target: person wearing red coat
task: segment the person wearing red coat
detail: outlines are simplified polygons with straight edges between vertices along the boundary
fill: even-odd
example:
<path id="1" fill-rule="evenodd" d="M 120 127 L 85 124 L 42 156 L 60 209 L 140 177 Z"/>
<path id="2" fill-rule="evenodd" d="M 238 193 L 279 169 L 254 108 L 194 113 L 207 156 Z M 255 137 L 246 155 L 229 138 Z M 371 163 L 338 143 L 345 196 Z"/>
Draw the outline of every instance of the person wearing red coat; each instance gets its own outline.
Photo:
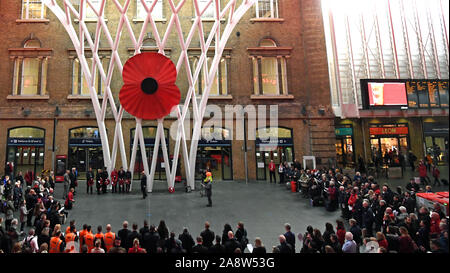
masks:
<path id="1" fill-rule="evenodd" d="M 337 226 L 336 229 L 336 234 L 338 238 L 339 243 L 342 245 L 345 243 L 345 236 L 346 232 L 343 221 L 337 220 L 336 221 Z"/>
<path id="2" fill-rule="evenodd" d="M 355 212 L 355 205 L 357 201 L 358 197 L 357 192 L 358 192 L 358 188 L 355 187 L 352 191 L 348 201 L 349 210 L 353 213 Z"/>
<path id="3" fill-rule="evenodd" d="M 420 160 L 419 166 L 418 167 L 419 173 L 421 184 L 426 185 L 431 184 L 430 178 L 428 177 L 427 173 L 427 169 L 426 165 L 425 165 L 423 160 Z"/>
<path id="4" fill-rule="evenodd" d="M 438 213 L 434 212 L 433 212 L 431 216 L 430 229 L 430 235 L 439 235 L 440 233 L 440 226 L 439 228 L 440 222 L 440 217 Z"/>
<path id="5" fill-rule="evenodd" d="M 111 173 L 111 179 L 112 189 L 112 193 L 116 193 L 117 191 L 118 174 L 117 170 L 115 168 Z"/>

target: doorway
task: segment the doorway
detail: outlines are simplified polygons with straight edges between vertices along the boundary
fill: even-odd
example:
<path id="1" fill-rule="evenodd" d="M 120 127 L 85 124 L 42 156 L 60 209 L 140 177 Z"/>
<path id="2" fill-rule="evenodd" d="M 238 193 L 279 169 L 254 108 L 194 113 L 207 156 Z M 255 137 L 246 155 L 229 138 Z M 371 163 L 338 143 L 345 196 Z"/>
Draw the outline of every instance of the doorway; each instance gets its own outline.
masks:
<path id="1" fill-rule="evenodd" d="M 230 146 L 202 146 L 198 148 L 197 156 L 196 173 L 196 179 L 201 179 L 201 171 L 209 168 L 212 173 L 213 180 L 233 180 L 232 150 Z"/>
<path id="2" fill-rule="evenodd" d="M 87 147 L 71 146 L 69 149 L 69 163 L 68 167 L 71 168 L 75 167 L 78 172 L 78 179 L 86 179 L 86 173 L 91 167 L 95 172 L 99 169 L 103 169 L 103 153 L 101 147 Z"/>
<path id="3" fill-rule="evenodd" d="M 286 162 L 291 163 L 293 162 L 293 147 L 282 146 L 278 146 L 271 150 L 263 147 L 257 148 L 256 154 L 257 168 L 257 180 L 267 180 L 269 177 L 269 169 L 268 167 L 271 160 L 273 160 L 278 169 L 279 164 L 286 161 Z"/>

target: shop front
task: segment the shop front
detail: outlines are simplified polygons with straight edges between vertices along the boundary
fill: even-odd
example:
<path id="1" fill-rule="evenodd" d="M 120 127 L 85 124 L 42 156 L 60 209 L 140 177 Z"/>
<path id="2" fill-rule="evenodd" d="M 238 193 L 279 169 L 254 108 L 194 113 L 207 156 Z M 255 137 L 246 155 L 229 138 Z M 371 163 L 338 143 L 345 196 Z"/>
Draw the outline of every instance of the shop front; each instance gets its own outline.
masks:
<path id="1" fill-rule="evenodd" d="M 343 168 L 348 167 L 355 167 L 355 156 L 353 142 L 354 144 L 353 137 L 353 129 L 351 125 L 339 125 L 341 126 L 336 126 L 335 130 L 336 140 L 336 158 L 338 166 Z"/>
<path id="2" fill-rule="evenodd" d="M 449 127 L 448 123 L 442 122 L 423 122 L 423 128 L 425 143 L 425 149 L 426 153 L 431 155 L 436 163 L 440 165 L 448 164 L 449 160 L 448 155 L 449 145 L 448 147 L 449 133 Z"/>
<path id="3" fill-rule="evenodd" d="M 98 169 L 102 169 L 104 168 L 102 145 L 100 135 L 97 127 L 77 127 L 69 130 L 69 138 L 68 161 L 68 168 L 76 168 L 78 172 L 78 179 L 86 179 L 86 173 L 91 167 L 95 173 Z"/>
<path id="4" fill-rule="evenodd" d="M 256 160 L 257 180 L 265 180 L 269 179 L 269 171 L 268 167 L 271 160 L 275 163 L 278 169 L 279 164 L 286 161 L 290 166 L 293 162 L 294 154 L 293 129 L 280 127 L 274 128 L 268 128 L 261 128 L 257 129 L 256 134 L 255 146 Z"/>
<path id="5" fill-rule="evenodd" d="M 201 179 L 201 171 L 207 169 L 211 170 L 214 180 L 233 180 L 232 148 L 230 132 L 229 130 L 221 128 L 202 128 L 202 137 L 198 143 L 197 161 L 196 168 L 196 178 Z"/>
<path id="6" fill-rule="evenodd" d="M 145 146 L 145 152 L 147 159 L 149 170 L 150 171 L 155 143 L 157 127 L 153 126 L 144 126 L 142 128 Z M 155 168 L 154 180 L 166 180 L 166 176 L 164 160 L 163 153 L 161 147 L 161 143 L 160 141 L 158 152 L 158 156 Z M 140 179 L 141 173 L 144 169 L 140 146 L 138 144 L 133 174 L 133 179 Z M 170 156 L 169 143 L 169 129 L 164 128 L 164 132 L 166 145 L 168 153 Z M 132 154 L 133 144 L 134 142 L 135 128 L 132 128 L 130 134 L 131 132 L 130 145 L 130 155 Z"/>
<path id="7" fill-rule="evenodd" d="M 14 177 L 20 170 L 25 177 L 26 172 L 31 171 L 36 175 L 40 174 L 44 168 L 45 138 L 45 129 L 34 127 L 16 127 L 8 130 L 7 141 L 7 154 L 6 162 L 13 162 Z"/>
<path id="8" fill-rule="evenodd" d="M 409 145 L 409 133 L 408 124 L 369 124 L 370 141 L 371 145 L 372 159 L 377 158 L 378 162 L 391 166 L 399 165 L 400 161 L 398 156 L 405 155 L 410 150 Z"/>

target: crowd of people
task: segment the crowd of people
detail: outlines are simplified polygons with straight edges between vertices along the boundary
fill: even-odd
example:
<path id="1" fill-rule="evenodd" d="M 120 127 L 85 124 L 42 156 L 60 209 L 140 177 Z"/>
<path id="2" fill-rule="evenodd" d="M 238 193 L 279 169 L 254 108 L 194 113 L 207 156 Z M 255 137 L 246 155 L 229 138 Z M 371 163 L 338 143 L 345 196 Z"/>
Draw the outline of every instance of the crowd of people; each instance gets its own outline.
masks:
<path id="1" fill-rule="evenodd" d="M 36 177 L 36 181 L 29 183 L 20 178 L 21 173 L 14 179 L 9 178 L 11 174 L 4 175 L 0 184 L 1 208 L 5 217 L 0 218 L 0 251 L 4 253 L 58 253 L 62 252 L 109 253 L 243 253 L 247 249 L 253 253 L 343 253 L 372 252 L 374 244 L 376 252 L 383 253 L 387 252 L 410 253 L 419 252 L 448 253 L 448 220 L 440 205 L 436 203 L 431 211 L 425 207 L 416 208 L 415 193 L 432 190 L 425 179 L 418 183 L 412 178 L 405 188 L 399 187 L 394 191 L 386 184 L 380 185 L 374 177 L 356 172 L 352 178 L 338 169 L 304 170 L 297 160 L 292 166 L 282 165 L 278 169 L 281 183 L 293 181 L 294 189 L 310 201 L 312 206 L 323 206 L 330 211 L 341 210 L 341 218 L 334 224 L 327 222 L 322 233 L 319 227 L 308 226 L 306 232 L 296 237 L 289 224 L 285 224 L 285 231 L 278 236 L 279 244 L 267 250 L 259 237 L 254 237 L 253 245 L 249 246 L 249 237 L 243 223 L 239 222 L 234 232 L 230 224 L 225 224 L 222 235 L 216 235 L 210 228 L 210 224 L 206 221 L 204 230 L 194 239 L 187 228 L 177 237 L 174 231 L 170 231 L 162 219 L 157 227 L 144 221 L 144 225 L 139 229 L 135 222 L 130 230 L 126 220 L 121 229 L 115 233 L 111 225 L 106 225 L 104 234 L 102 225 L 94 228 L 85 223 L 79 231 L 73 219 L 65 230 L 61 230 L 74 199 L 77 177 L 76 169 L 67 171 L 63 179 L 69 183 L 64 188 L 64 197 L 66 201 L 63 205 L 55 199 L 53 192 L 55 180 L 52 173 Z M 100 170 L 95 179 L 101 181 L 127 179 L 126 172 L 122 169 L 109 177 Z M 87 186 L 94 177 L 93 173 L 88 173 Z M 29 228 L 28 234 L 23 233 L 26 224 Z M 119 192 L 127 192 L 126 186 L 119 190 Z M 14 218 L 15 211 L 20 215 L 19 219 Z M 92 193 L 92 189 L 87 188 L 87 194 Z M 101 187 L 97 194 L 104 192 Z M 118 192 L 113 187 L 112 192 Z M 23 192 L 22 185 L 26 187 Z"/>

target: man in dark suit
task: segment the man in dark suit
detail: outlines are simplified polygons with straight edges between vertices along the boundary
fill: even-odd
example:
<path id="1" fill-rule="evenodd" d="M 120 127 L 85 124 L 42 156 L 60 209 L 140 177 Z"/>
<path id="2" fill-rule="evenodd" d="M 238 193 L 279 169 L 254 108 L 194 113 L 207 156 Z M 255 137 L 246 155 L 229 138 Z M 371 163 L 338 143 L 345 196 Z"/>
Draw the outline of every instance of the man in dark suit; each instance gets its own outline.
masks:
<path id="1" fill-rule="evenodd" d="M 286 242 L 292 246 L 292 252 L 295 253 L 295 235 L 292 231 L 291 233 L 291 227 L 289 223 L 286 223 L 285 226 L 286 233 L 284 235 L 286 239 Z"/>
<path id="2" fill-rule="evenodd" d="M 225 244 L 225 252 L 228 253 L 234 253 L 236 249 L 237 248 L 241 248 L 241 244 L 240 243 L 234 236 L 233 232 L 231 231 L 229 231 L 228 234 L 228 240 Z"/>
<path id="3" fill-rule="evenodd" d="M 121 244 L 120 246 L 126 249 L 127 249 L 131 248 L 132 244 L 129 244 L 128 239 L 129 234 L 131 233 L 129 229 L 128 228 L 128 223 L 129 222 L 125 221 L 123 223 L 123 229 L 119 230 L 118 232 L 118 236 L 121 240 Z"/>
<path id="4" fill-rule="evenodd" d="M 203 242 L 202 237 L 197 237 L 197 245 L 196 245 L 192 248 L 192 252 L 195 253 L 205 254 L 208 253 L 208 248 L 206 248 L 203 244 Z"/>
<path id="5" fill-rule="evenodd" d="M 127 239 L 128 241 L 128 245 L 131 245 L 132 247 L 134 239 L 136 239 L 137 238 L 141 243 L 142 239 L 141 235 L 138 231 L 138 225 L 135 223 L 133 223 L 132 228 L 133 231 L 128 233 Z"/>
<path id="6" fill-rule="evenodd" d="M 151 225 L 148 233 L 145 233 L 143 236 L 143 245 L 147 252 L 148 253 L 155 253 L 157 252 L 157 248 L 158 242 L 160 239 L 160 237 L 154 225 Z"/>
<path id="7" fill-rule="evenodd" d="M 218 254 L 225 253 L 225 249 L 224 245 L 221 244 L 221 236 L 217 235 L 216 236 L 215 240 L 216 242 L 210 249 L 210 253 Z"/>
<path id="8" fill-rule="evenodd" d="M 292 253 L 292 249 L 293 249 L 291 245 L 290 244 L 286 242 L 286 237 L 284 235 L 280 235 L 279 237 L 280 245 L 277 246 L 277 247 L 280 251 L 280 253 L 284 253 L 287 254 Z"/>
<path id="9" fill-rule="evenodd" d="M 144 171 L 142 171 L 141 184 L 141 191 L 143 195 L 143 199 L 145 199 L 147 196 L 147 177 Z"/>
<path id="10" fill-rule="evenodd" d="M 213 244 L 213 243 L 215 236 L 214 232 L 209 229 L 210 228 L 210 224 L 209 222 L 205 222 L 205 230 L 201 232 L 200 236 L 202 237 L 204 246 L 209 249 Z"/>

